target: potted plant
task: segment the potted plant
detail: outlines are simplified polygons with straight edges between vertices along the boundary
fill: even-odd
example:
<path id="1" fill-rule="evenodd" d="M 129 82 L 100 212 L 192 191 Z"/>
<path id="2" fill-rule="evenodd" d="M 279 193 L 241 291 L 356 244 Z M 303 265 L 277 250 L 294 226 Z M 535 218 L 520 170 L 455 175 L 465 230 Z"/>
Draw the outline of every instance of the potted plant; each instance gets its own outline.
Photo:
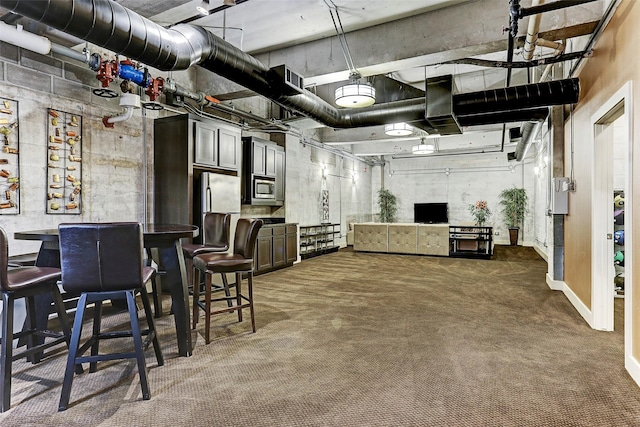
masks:
<path id="1" fill-rule="evenodd" d="M 492 213 L 487 204 L 486 200 L 479 200 L 474 203 L 469 205 L 469 210 L 473 217 L 477 226 L 483 227 L 490 217 L 491 217 Z"/>
<path id="2" fill-rule="evenodd" d="M 509 229 L 510 241 L 510 245 L 517 245 L 520 225 L 523 224 L 527 206 L 528 197 L 524 188 L 514 188 L 505 189 L 499 194 L 500 202 L 505 223 Z"/>
<path id="3" fill-rule="evenodd" d="M 397 211 L 397 200 L 395 195 L 388 190 L 383 188 L 378 191 L 378 203 L 380 210 L 380 221 L 384 223 L 387 222 L 395 222 L 395 218 Z"/>

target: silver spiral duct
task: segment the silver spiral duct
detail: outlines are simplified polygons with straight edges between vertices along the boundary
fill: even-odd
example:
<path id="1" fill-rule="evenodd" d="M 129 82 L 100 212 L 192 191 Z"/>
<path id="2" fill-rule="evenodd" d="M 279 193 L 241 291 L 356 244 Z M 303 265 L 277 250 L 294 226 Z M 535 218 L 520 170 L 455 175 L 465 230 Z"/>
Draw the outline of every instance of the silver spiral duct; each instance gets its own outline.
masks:
<path id="1" fill-rule="evenodd" d="M 309 91 L 294 95 L 286 95 L 268 82 L 269 68 L 259 61 L 201 27 L 187 24 L 180 24 L 168 29 L 158 25 L 113 1 L 102 0 L 0 0 L 1 6 L 15 13 L 38 21 L 119 54 L 164 71 L 186 69 L 194 65 L 198 65 L 268 98 L 276 103 L 333 128 L 364 127 L 399 122 L 421 122 L 425 125 L 425 98 L 417 98 L 380 104 L 355 110 L 349 109 L 337 109 Z M 493 97 L 496 102 L 490 102 L 492 90 L 453 96 L 453 111 L 462 125 L 500 123 L 513 116 L 525 121 L 530 109 L 532 114 L 539 114 L 540 110 L 534 107 L 565 104 L 577 102 L 579 91 L 577 78 L 560 85 L 567 91 L 556 91 L 557 82 L 523 86 L 521 88 L 535 87 L 535 89 L 512 90 L 514 94 L 537 94 L 541 96 L 524 99 L 518 96 Z M 504 114 L 520 110 L 521 114 Z"/>
<path id="2" fill-rule="evenodd" d="M 538 133 L 539 129 L 541 125 L 541 122 L 533 122 L 529 121 L 522 124 L 521 129 L 521 134 L 522 136 L 516 147 L 515 154 L 517 161 L 522 161 L 526 155 L 534 139 Z"/>

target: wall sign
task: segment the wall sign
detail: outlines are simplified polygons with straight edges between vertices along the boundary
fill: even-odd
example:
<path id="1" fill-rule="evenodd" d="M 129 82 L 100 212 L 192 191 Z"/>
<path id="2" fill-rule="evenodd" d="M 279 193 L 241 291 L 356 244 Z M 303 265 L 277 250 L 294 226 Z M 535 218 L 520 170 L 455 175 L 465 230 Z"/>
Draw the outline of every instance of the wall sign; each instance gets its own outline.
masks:
<path id="1" fill-rule="evenodd" d="M 47 150 L 48 156 L 47 171 L 46 214 L 78 214 L 82 213 L 81 192 L 82 162 L 81 152 L 82 144 L 81 138 L 82 134 L 82 116 L 53 109 L 48 109 L 47 119 L 48 123 L 47 127 L 48 131 Z"/>
<path id="2" fill-rule="evenodd" d="M 0 144 L 3 148 L 0 152 L 0 214 L 20 214 L 19 149 L 18 106 L 18 102 L 13 100 L 0 98 Z"/>

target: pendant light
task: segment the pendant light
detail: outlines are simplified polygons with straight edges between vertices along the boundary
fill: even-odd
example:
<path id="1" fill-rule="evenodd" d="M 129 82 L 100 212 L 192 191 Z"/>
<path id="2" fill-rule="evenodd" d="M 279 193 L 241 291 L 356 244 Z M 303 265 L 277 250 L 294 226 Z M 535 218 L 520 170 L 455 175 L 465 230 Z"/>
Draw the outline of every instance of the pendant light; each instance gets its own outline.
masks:
<path id="1" fill-rule="evenodd" d="M 420 144 L 412 146 L 412 152 L 413 154 L 420 155 L 431 154 L 435 152 L 435 145 L 433 144 L 426 144 L 424 138 L 422 138 Z"/>
<path id="2" fill-rule="evenodd" d="M 370 106 L 375 103 L 376 95 L 375 89 L 367 83 L 359 83 L 362 76 L 358 70 L 356 69 L 351 56 L 346 38 L 339 15 L 338 8 L 332 0 L 323 0 L 329 9 L 334 26 L 348 67 L 350 71 L 349 77 L 350 83 L 340 87 L 335 90 L 335 104 L 341 107 L 354 108 L 360 108 Z"/>
<path id="3" fill-rule="evenodd" d="M 396 123 L 385 125 L 385 134 L 391 136 L 407 136 L 413 134 L 413 127 L 405 123 Z"/>
<path id="4" fill-rule="evenodd" d="M 358 72 L 350 74 L 350 84 L 345 85 L 340 87 L 335 90 L 335 104 L 341 107 L 359 108 L 369 106 L 375 104 L 375 88 L 374 88 L 368 84 L 362 84 L 358 81 L 361 77 Z"/>

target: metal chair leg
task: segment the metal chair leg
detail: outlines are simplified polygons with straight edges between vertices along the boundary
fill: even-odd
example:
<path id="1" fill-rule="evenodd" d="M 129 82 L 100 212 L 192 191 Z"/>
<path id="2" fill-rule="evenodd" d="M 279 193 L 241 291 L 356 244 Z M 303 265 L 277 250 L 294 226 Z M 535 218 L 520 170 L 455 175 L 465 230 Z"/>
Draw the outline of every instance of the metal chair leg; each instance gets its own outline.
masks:
<path id="1" fill-rule="evenodd" d="M 72 331 L 64 377 L 60 400 L 59 402 L 58 411 L 63 411 L 67 409 L 69 402 L 74 373 L 74 369 L 82 331 L 83 316 L 87 303 L 87 294 L 82 294 L 78 302 Z"/>
<path id="2" fill-rule="evenodd" d="M 154 350 L 158 366 L 164 365 L 164 360 L 162 352 L 159 344 L 158 335 L 156 330 L 148 297 L 144 289 L 141 293 L 141 299 L 143 304 L 145 315 L 146 320 L 148 325 L 149 334 L 153 334 L 152 339 L 152 343 Z"/>
<path id="3" fill-rule="evenodd" d="M 0 361 L 0 412 L 4 412 L 10 409 L 11 403 L 12 358 L 13 332 L 14 299 L 8 293 L 2 292 L 3 307 L 2 312 L 2 337 L 0 345 L 1 356 Z"/>
<path id="4" fill-rule="evenodd" d="M 138 319 L 137 309 L 135 301 L 134 291 L 130 290 L 125 291 L 131 325 L 131 330 L 134 343 L 135 351 L 139 374 L 143 398 L 145 400 L 150 400 L 150 392 L 148 384 L 148 374 L 142 341 L 141 332 Z"/>

